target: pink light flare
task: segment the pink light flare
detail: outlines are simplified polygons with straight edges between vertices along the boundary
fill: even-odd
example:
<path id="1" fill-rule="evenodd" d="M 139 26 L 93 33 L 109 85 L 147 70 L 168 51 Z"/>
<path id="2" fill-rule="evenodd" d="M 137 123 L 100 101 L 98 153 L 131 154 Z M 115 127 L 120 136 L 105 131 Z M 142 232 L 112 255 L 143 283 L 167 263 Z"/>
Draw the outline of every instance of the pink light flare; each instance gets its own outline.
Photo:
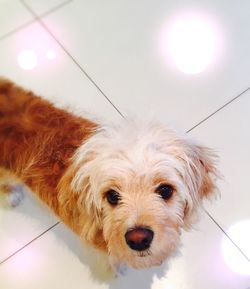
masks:
<path id="1" fill-rule="evenodd" d="M 30 49 L 23 49 L 19 54 L 17 60 L 20 67 L 25 70 L 32 70 L 37 66 L 38 62 L 38 57 L 35 51 Z"/>
<path id="2" fill-rule="evenodd" d="M 51 49 L 47 51 L 46 54 L 47 59 L 52 60 L 54 60 L 56 58 L 56 54 L 55 50 Z"/>
<path id="3" fill-rule="evenodd" d="M 221 39 L 219 26 L 215 23 L 213 19 L 203 13 L 190 12 L 192 13 L 181 13 L 170 19 L 165 24 L 160 34 L 159 42 L 161 53 L 167 64 L 172 63 L 181 71 L 187 74 L 196 74 L 205 70 L 215 59 L 221 47 Z"/>
<path id="4" fill-rule="evenodd" d="M 244 220 L 238 222 L 234 224 L 228 229 L 227 234 L 237 245 L 241 249 L 245 256 L 238 250 L 226 236 L 222 239 L 221 246 L 222 255 L 225 263 L 230 270 L 238 274 L 250 276 L 250 261 L 249 263 L 250 255 L 250 219 Z"/>

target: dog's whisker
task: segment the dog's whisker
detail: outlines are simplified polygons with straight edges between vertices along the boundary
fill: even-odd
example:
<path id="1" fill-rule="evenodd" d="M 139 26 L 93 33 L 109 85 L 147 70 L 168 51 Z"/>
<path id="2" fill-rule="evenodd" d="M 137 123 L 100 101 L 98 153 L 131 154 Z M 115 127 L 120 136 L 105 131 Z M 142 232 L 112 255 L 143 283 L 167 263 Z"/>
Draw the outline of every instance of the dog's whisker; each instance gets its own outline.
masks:
<path id="1" fill-rule="evenodd" d="M 137 252 L 137 256 L 140 257 L 146 257 L 151 255 L 152 253 L 150 249 L 146 249 L 148 250 L 142 251 Z"/>

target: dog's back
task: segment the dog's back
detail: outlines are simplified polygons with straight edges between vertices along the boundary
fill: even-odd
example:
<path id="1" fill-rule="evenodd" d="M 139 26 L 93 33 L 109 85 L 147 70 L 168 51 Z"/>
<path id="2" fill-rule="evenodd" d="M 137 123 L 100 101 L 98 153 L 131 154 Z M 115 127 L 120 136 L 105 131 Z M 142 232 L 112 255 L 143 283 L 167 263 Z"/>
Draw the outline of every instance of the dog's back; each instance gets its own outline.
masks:
<path id="1" fill-rule="evenodd" d="M 96 125 L 89 121 L 73 115 L 61 109 L 56 108 L 49 102 L 35 95 L 16 86 L 9 81 L 0 79 L 0 166 L 15 172 L 22 180 L 34 190 L 39 192 L 40 198 L 47 199 L 46 194 L 55 193 L 57 184 L 68 165 L 70 158 L 83 141 L 91 134 Z"/>

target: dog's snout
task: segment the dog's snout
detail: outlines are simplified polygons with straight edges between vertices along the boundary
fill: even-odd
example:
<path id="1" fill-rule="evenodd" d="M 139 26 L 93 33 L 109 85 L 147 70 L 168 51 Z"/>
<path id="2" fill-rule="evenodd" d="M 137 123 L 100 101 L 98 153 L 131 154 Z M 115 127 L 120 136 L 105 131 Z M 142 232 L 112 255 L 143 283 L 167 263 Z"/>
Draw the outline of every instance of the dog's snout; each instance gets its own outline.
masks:
<path id="1" fill-rule="evenodd" d="M 141 251 L 145 250 L 149 248 L 154 236 L 154 232 L 151 230 L 150 229 L 141 227 L 138 227 L 131 230 L 128 230 L 125 235 L 126 242 L 130 248 L 137 251 Z"/>

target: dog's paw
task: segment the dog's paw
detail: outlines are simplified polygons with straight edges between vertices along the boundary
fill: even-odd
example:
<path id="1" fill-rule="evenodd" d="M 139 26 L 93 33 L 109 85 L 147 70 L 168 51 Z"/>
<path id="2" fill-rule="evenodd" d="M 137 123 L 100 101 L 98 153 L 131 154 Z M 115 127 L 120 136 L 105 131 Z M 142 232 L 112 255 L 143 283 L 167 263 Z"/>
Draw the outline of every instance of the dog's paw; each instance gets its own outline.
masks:
<path id="1" fill-rule="evenodd" d="M 114 272 L 115 277 L 123 276 L 126 275 L 127 271 L 128 268 L 126 264 L 116 262 L 112 262 L 111 260 L 110 265 L 111 267 L 113 272 Z"/>
<path id="2" fill-rule="evenodd" d="M 127 265 L 123 264 L 120 264 L 116 266 L 116 275 L 118 276 L 122 276 L 126 275 L 128 267 L 127 269 Z"/>
<path id="3" fill-rule="evenodd" d="M 17 184 L 9 186 L 9 189 L 7 193 L 7 202 L 9 206 L 14 207 L 18 206 L 20 204 L 24 197 L 24 186 L 20 184 Z"/>

